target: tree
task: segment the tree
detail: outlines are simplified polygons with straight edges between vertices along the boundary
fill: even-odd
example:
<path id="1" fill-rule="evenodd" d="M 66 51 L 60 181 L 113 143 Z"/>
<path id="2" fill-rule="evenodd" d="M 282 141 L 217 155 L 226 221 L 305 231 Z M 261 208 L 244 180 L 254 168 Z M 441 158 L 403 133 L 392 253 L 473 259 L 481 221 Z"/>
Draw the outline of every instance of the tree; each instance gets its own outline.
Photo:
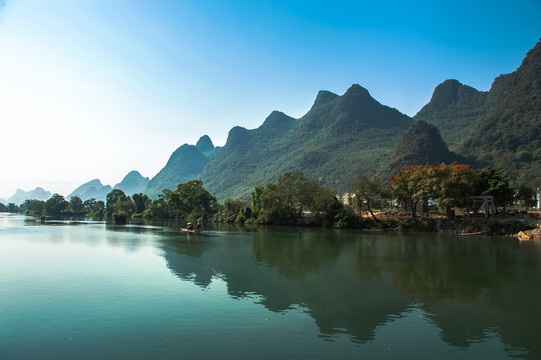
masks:
<path id="1" fill-rule="evenodd" d="M 293 219 L 288 219 L 284 198 L 284 194 L 281 188 L 278 184 L 270 183 L 266 185 L 263 191 L 259 196 L 258 200 L 260 205 L 260 209 L 258 212 L 258 222 L 276 224 L 286 222 L 293 222 Z"/>
<path id="2" fill-rule="evenodd" d="M 251 205 L 253 213 L 254 216 L 257 217 L 262 209 L 261 196 L 264 191 L 264 187 L 260 186 L 256 186 L 252 192 L 251 193 Z"/>
<path id="3" fill-rule="evenodd" d="M 128 198 L 122 190 L 118 189 L 114 189 L 109 193 L 107 194 L 106 199 L 106 204 L 105 208 L 107 217 L 110 218 L 113 214 L 121 211 L 126 205 Z"/>
<path id="4" fill-rule="evenodd" d="M 173 192 L 168 189 L 163 189 L 161 194 L 159 194 L 157 199 L 152 199 L 147 209 L 143 212 L 143 216 L 147 218 L 167 218 L 172 217 L 169 209 L 168 202 Z"/>
<path id="5" fill-rule="evenodd" d="M 440 182 L 439 188 L 436 192 L 435 197 L 440 208 L 444 209 L 448 218 L 452 217 L 453 214 L 452 209 L 456 207 L 464 208 L 468 206 L 470 201 L 470 197 L 474 195 L 479 178 L 478 173 L 472 169 L 471 165 L 464 165 L 456 162 L 450 165 L 440 164 L 434 168 L 436 175 Z"/>
<path id="6" fill-rule="evenodd" d="M 514 197 L 514 192 L 510 184 L 509 176 L 505 175 L 503 169 L 497 167 L 488 167 L 480 171 L 478 174 L 480 178 L 476 192 L 481 195 L 492 195 L 494 198 L 494 203 L 496 207 L 505 207 L 512 204 Z"/>
<path id="7" fill-rule="evenodd" d="M 85 200 L 83 204 L 84 206 L 84 210 L 87 216 L 94 218 L 101 219 L 105 216 L 105 202 L 100 200 L 101 201 L 96 201 L 95 197 L 90 199 L 86 200 Z"/>
<path id="8" fill-rule="evenodd" d="M 297 172 L 295 173 L 284 173 L 278 180 L 278 187 L 283 193 L 284 206 L 288 216 L 292 219 L 298 220 L 302 217 L 304 209 L 309 206 L 313 200 L 313 196 L 317 193 L 318 184 L 314 181 L 305 178 L 303 172 Z"/>
<path id="9" fill-rule="evenodd" d="M 6 211 L 12 213 L 14 213 L 19 212 L 19 206 L 18 206 L 14 203 L 8 203 L 7 208 L 6 206 Z"/>
<path id="10" fill-rule="evenodd" d="M 327 222 L 334 220 L 334 216 L 340 211 L 340 205 L 333 192 L 319 185 L 316 181 L 305 178 L 303 173 L 298 172 L 296 173 L 286 173 L 281 176 L 276 184 L 270 182 L 261 192 L 257 187 L 252 194 L 252 204 L 256 203 L 259 208 L 257 221 L 263 223 L 289 223 L 294 224 L 299 223 L 304 216 L 305 212 L 310 213 L 313 218 L 321 222 Z"/>
<path id="11" fill-rule="evenodd" d="M 85 213 L 89 213 L 89 212 L 93 211 L 96 204 L 96 200 L 95 198 L 91 198 L 84 201 L 83 204 Z"/>
<path id="12" fill-rule="evenodd" d="M 515 200 L 519 202 L 525 211 L 527 211 L 529 207 L 530 208 L 536 205 L 536 197 L 535 190 L 532 188 L 524 184 L 521 184 L 517 193 L 515 196 Z"/>
<path id="13" fill-rule="evenodd" d="M 424 200 L 433 199 L 437 201 L 439 206 L 446 211 L 448 218 L 453 214 L 452 209 L 455 207 L 465 207 L 469 204 L 470 196 L 474 195 L 477 183 L 479 182 L 479 177 L 478 173 L 474 171 L 470 165 L 466 165 L 456 162 L 449 165 L 443 163 L 435 166 L 430 164 L 422 165 L 411 165 L 402 169 L 395 175 L 390 177 L 391 183 L 391 188 L 400 202 L 410 204 L 412 212 L 412 216 L 415 217 L 417 202 Z"/>
<path id="14" fill-rule="evenodd" d="M 417 204 L 421 201 L 435 197 L 438 189 L 439 180 L 435 172 L 434 166 L 430 165 L 423 165 L 413 164 L 403 168 L 394 175 L 390 177 L 391 185 L 391 189 L 393 193 L 397 198 L 400 203 L 410 206 L 414 219 L 416 216 Z"/>
<path id="15" fill-rule="evenodd" d="M 55 193 L 51 198 L 46 201 L 45 206 L 45 214 L 48 215 L 53 216 L 57 216 L 61 215 L 68 206 L 68 203 L 63 196 Z"/>
<path id="16" fill-rule="evenodd" d="M 186 183 L 182 183 L 178 184 L 177 188 L 172 194 L 167 204 L 170 206 L 170 210 L 177 216 L 188 219 L 192 219 L 207 218 L 213 215 L 217 210 L 217 206 L 218 206 L 216 198 L 205 189 L 201 180 L 192 180 Z"/>
<path id="17" fill-rule="evenodd" d="M 0 203 L 0 212 L 7 212 L 7 207 L 2 203 Z"/>
<path id="18" fill-rule="evenodd" d="M 27 214 L 33 216 L 41 216 L 44 212 L 45 205 L 45 201 L 34 199 L 26 199 L 24 203 L 26 211 Z"/>
<path id="19" fill-rule="evenodd" d="M 343 204 L 338 200 L 335 193 L 326 187 L 318 186 L 317 191 L 313 195 L 312 201 L 309 202 L 308 209 L 317 223 L 321 223 L 325 225 L 330 225 L 334 223 L 337 215 L 343 211 Z"/>
<path id="20" fill-rule="evenodd" d="M 353 205 L 356 210 L 360 212 L 364 211 L 368 211 L 375 221 L 379 222 L 373 211 L 374 208 L 383 206 L 386 201 L 381 184 L 381 181 L 378 177 L 371 180 L 363 174 L 359 174 L 351 187 L 351 192 L 353 196 Z"/>
<path id="21" fill-rule="evenodd" d="M 83 214 L 85 211 L 85 207 L 83 202 L 81 198 L 77 196 L 72 196 L 68 204 L 67 211 L 76 214 Z"/>
<path id="22" fill-rule="evenodd" d="M 136 193 L 138 194 L 134 194 L 131 196 L 135 207 L 135 212 L 136 214 L 140 214 L 144 212 L 148 207 L 150 205 L 151 201 L 147 195 L 142 193 Z"/>
<path id="23" fill-rule="evenodd" d="M 248 203 L 237 199 L 229 198 L 225 200 L 224 204 L 219 206 L 219 212 L 212 218 L 218 221 L 231 223 L 236 222 L 243 222 L 251 216 L 251 211 Z M 245 210 L 249 208 L 250 210 Z"/>

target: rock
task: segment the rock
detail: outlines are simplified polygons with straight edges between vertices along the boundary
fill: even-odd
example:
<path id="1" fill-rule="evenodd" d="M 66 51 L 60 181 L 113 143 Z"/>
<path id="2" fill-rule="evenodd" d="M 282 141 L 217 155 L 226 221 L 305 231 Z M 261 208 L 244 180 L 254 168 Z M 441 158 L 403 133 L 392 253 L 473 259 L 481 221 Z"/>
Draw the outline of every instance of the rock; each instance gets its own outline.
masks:
<path id="1" fill-rule="evenodd" d="M 541 240 L 541 227 L 539 224 L 536 229 L 532 230 L 528 230 L 519 232 L 516 236 L 522 241 L 533 240 Z"/>

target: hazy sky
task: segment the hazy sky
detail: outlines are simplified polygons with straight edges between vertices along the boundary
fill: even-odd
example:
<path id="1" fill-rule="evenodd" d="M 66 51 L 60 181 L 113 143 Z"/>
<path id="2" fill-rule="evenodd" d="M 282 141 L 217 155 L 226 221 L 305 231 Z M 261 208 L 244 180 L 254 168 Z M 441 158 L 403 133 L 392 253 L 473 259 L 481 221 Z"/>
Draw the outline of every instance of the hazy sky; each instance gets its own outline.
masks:
<path id="1" fill-rule="evenodd" d="M 230 129 L 237 125 L 252 129 L 258 127 L 274 109 L 294 117 L 300 117 L 308 111 L 320 89 L 328 90 L 341 95 L 355 82 L 366 88 L 376 100 L 412 116 L 429 100 L 435 87 L 444 80 L 452 78 L 481 90 L 488 90 L 495 76 L 516 70 L 526 53 L 541 37 L 541 0 L 487 1 L 333 1 L 197 0 L 192 1 L 142 0 L 0 0 L 0 111 L 2 151 L 0 158 L 0 197 L 7 198 L 18 188 L 28 191 L 38 186 L 66 196 L 80 184 L 98 177 L 105 184 L 117 184 L 131 169 L 151 178 L 165 165 L 172 152 L 183 143 L 195 144 L 201 135 L 208 134 L 216 145 L 224 145 Z"/>

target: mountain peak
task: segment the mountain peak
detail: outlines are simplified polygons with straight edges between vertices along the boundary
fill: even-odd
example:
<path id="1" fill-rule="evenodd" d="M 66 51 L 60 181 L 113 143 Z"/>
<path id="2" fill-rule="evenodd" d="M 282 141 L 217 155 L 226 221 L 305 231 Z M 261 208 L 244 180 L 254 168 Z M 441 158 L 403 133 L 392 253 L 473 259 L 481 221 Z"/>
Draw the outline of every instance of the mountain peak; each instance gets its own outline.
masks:
<path id="1" fill-rule="evenodd" d="M 279 129 L 283 127 L 285 125 L 291 124 L 291 120 L 295 120 L 284 113 L 279 111 L 273 111 L 265 120 L 262 125 L 261 128 L 266 129 Z"/>
<path id="2" fill-rule="evenodd" d="M 461 101 L 467 101 L 475 96 L 480 92 L 475 89 L 466 85 L 464 85 L 457 80 L 453 79 L 449 79 L 438 85 L 435 89 L 433 93 L 432 97 L 430 101 L 430 105 L 435 109 L 440 109 Z"/>
<path id="3" fill-rule="evenodd" d="M 205 152 L 210 151 L 215 148 L 209 136 L 207 135 L 202 135 L 196 144 L 195 146 L 199 151 L 204 153 Z"/>
<path id="4" fill-rule="evenodd" d="M 115 189 L 119 189 L 123 191 L 128 195 L 133 195 L 131 194 L 143 192 L 150 180 L 148 177 L 144 177 L 137 171 L 133 170 L 128 173 L 123 179 L 122 181 L 114 186 Z"/>
<path id="5" fill-rule="evenodd" d="M 326 103 L 335 99 L 339 97 L 338 95 L 329 91 L 324 90 L 320 90 L 314 102 L 314 104 L 319 104 Z"/>
<path id="6" fill-rule="evenodd" d="M 343 96 L 350 96 L 352 95 L 359 96 L 359 95 L 371 97 L 371 96 L 368 90 L 358 84 L 353 84 L 346 92 Z"/>
<path id="7" fill-rule="evenodd" d="M 94 185 L 103 186 L 103 185 L 99 179 L 94 179 L 90 181 L 87 181 L 89 182 L 82 184 L 85 185 Z"/>

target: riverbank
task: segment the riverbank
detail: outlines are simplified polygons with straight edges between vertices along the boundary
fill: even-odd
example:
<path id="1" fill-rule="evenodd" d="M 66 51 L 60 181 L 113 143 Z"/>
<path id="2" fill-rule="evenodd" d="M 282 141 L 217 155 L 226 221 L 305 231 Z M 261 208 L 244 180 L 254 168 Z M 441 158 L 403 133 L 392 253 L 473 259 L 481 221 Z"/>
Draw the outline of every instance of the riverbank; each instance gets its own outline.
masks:
<path id="1" fill-rule="evenodd" d="M 532 239 L 541 239 L 541 224 L 539 211 L 536 213 L 501 215 L 487 219 L 481 217 L 477 218 L 456 217 L 455 219 L 450 220 L 444 217 L 440 217 L 420 216 L 416 218 L 406 217 L 388 217 L 382 218 L 377 222 L 370 218 L 363 218 L 363 228 L 370 231 L 409 231 L 438 232 L 462 235 L 464 236 L 479 235 L 497 235 L 518 236 L 519 233 L 523 233 L 523 239 L 527 236 Z"/>

